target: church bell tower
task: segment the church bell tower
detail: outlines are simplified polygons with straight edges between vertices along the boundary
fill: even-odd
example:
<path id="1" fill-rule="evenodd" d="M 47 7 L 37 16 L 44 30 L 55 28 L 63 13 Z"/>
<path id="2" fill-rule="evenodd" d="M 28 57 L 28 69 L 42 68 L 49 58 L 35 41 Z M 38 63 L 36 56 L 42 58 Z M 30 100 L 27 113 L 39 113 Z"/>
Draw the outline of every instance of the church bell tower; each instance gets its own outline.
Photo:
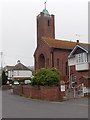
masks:
<path id="1" fill-rule="evenodd" d="M 40 13 L 37 17 L 37 45 L 38 47 L 40 43 L 43 36 L 44 37 L 55 38 L 55 32 L 54 19 L 54 15 L 50 15 L 47 9 L 46 8 L 46 2 L 44 3 L 45 5 L 45 7 L 41 13 L 40 11 Z"/>

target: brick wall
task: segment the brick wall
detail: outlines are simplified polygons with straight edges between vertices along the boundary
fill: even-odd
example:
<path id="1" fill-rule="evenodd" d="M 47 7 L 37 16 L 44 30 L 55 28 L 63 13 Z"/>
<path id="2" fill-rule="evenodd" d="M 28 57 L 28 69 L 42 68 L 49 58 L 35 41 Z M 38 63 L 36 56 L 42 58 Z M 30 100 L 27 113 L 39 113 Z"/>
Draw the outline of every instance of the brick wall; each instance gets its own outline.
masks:
<path id="1" fill-rule="evenodd" d="M 60 100 L 61 96 L 62 98 L 64 94 L 61 93 L 59 87 L 57 86 L 51 86 L 53 87 L 45 86 L 46 87 L 42 86 L 38 87 L 39 86 L 22 86 L 24 87 L 20 86 L 15 86 L 13 89 L 13 93 L 19 95 L 23 94 L 28 97 L 30 97 L 34 99 L 39 99 L 46 100 L 55 101 Z"/>
<path id="2" fill-rule="evenodd" d="M 54 15 L 49 16 L 45 16 L 44 13 L 41 12 L 39 16 L 37 16 L 37 45 L 40 45 L 41 39 L 41 37 L 45 36 L 46 37 L 55 38 L 55 30 L 54 19 Z M 50 24 L 48 27 L 48 20 Z"/>
<path id="3" fill-rule="evenodd" d="M 88 83 L 88 78 L 87 80 L 82 77 L 85 76 L 89 76 L 90 69 L 89 71 L 85 70 L 87 71 L 77 71 L 75 70 L 75 66 L 74 65 L 70 67 L 70 72 L 71 76 L 73 73 L 76 77 L 75 82 L 77 82 L 77 84 L 80 84 L 82 79 L 84 83 L 87 87 L 88 85 L 89 84 L 90 85 L 89 81 Z"/>
<path id="4" fill-rule="evenodd" d="M 7 90 L 12 88 L 12 86 L 8 85 L 3 85 L 1 86 L 2 90 Z"/>
<path id="5" fill-rule="evenodd" d="M 39 87 L 35 86 L 36 87 L 30 86 L 23 86 L 23 94 L 28 97 L 30 97 L 34 99 L 40 99 L 40 91 Z"/>
<path id="6" fill-rule="evenodd" d="M 61 73 L 61 76 L 68 78 L 68 75 L 66 75 L 66 62 L 68 61 L 67 57 L 70 52 L 69 50 L 63 50 L 55 49 L 53 50 L 44 42 L 42 40 L 40 45 L 36 50 L 34 56 L 35 72 L 39 69 L 39 64 L 41 64 L 41 60 L 39 60 L 40 55 L 43 54 L 45 59 L 44 62 L 46 63 L 43 63 L 45 67 L 46 68 L 50 68 L 54 67 L 58 69 Z M 57 65 L 57 59 L 59 59 L 59 65 Z M 47 61 L 47 60 L 49 59 L 49 65 Z"/>
<path id="7" fill-rule="evenodd" d="M 48 45 L 43 42 L 42 40 L 41 43 L 37 49 L 36 50 L 34 56 L 35 60 L 34 58 L 35 71 L 35 72 L 39 69 L 39 65 L 41 62 L 39 59 L 40 55 L 43 54 L 45 58 L 45 68 L 51 68 L 52 66 L 52 59 L 51 50 L 48 46 Z M 49 65 L 47 65 L 47 59 L 49 59 Z"/>
<path id="8" fill-rule="evenodd" d="M 17 95 L 22 95 L 23 93 L 23 86 L 19 85 L 20 86 L 14 86 L 13 89 L 13 93 Z"/>
<path id="9" fill-rule="evenodd" d="M 41 95 L 41 99 L 46 100 L 59 100 L 61 96 L 60 97 L 60 92 L 59 87 L 55 86 L 51 87 L 47 86 L 46 87 L 42 86 L 40 87 Z"/>
<path id="10" fill-rule="evenodd" d="M 54 52 L 54 67 L 60 70 L 61 74 L 61 76 L 67 76 L 68 78 L 68 75 L 66 75 L 66 63 L 68 60 L 68 54 L 71 52 L 67 50 L 63 50 L 55 49 Z M 57 59 L 59 59 L 59 65 L 57 65 Z"/>

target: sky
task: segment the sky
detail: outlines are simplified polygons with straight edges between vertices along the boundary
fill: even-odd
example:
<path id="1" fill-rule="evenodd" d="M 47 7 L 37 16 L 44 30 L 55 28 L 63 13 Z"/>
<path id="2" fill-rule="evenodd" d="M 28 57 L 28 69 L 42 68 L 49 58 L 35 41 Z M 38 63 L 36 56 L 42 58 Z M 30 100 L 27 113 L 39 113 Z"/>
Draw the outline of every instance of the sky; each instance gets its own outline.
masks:
<path id="1" fill-rule="evenodd" d="M 34 59 L 33 55 L 36 48 L 37 38 L 36 20 L 36 16 L 41 12 L 43 11 L 44 7 L 44 2 L 46 1 L 47 5 L 46 4 L 46 8 L 50 14 L 54 14 L 55 16 L 55 38 L 61 40 L 75 41 L 79 38 L 80 42 L 88 42 L 88 0 L 5 0 L 0 0 L 0 46 L 0 53 L 3 52 L 3 59 L 2 57 L 3 66 L 10 65 L 15 65 L 19 59 L 24 65 L 29 66 L 33 66 L 34 64 Z M 1 62 L 1 58 L 0 56 L 0 60 Z"/>

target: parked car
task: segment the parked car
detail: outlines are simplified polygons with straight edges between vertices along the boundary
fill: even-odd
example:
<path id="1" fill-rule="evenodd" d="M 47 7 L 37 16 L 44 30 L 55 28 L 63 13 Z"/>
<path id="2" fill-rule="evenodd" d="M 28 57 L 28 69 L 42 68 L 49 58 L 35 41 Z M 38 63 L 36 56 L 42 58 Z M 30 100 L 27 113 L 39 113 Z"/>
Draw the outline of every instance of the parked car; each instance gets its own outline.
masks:
<path id="1" fill-rule="evenodd" d="M 24 83 L 26 84 L 30 84 L 31 82 L 31 80 L 25 80 Z"/>
<path id="2" fill-rule="evenodd" d="M 14 84 L 15 85 L 19 85 L 19 82 L 18 81 L 14 81 L 13 85 Z"/>
<path id="3" fill-rule="evenodd" d="M 31 78 L 35 77 L 33 76 L 32 74 Z"/>

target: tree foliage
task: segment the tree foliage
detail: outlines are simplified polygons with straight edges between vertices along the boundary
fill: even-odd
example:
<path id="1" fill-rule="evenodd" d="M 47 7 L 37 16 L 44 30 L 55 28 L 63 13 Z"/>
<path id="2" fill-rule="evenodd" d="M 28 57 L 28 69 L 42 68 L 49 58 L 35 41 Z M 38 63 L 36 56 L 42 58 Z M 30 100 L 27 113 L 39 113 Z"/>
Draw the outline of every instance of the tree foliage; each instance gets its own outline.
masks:
<path id="1" fill-rule="evenodd" d="M 31 81 L 32 86 L 33 85 L 37 85 L 48 86 L 57 85 L 55 86 L 59 85 L 60 81 L 60 73 L 57 69 L 53 68 L 50 69 L 42 68 L 38 70 L 35 74 Z"/>
<path id="2" fill-rule="evenodd" d="M 2 70 L 2 85 L 6 85 L 7 81 L 7 77 L 4 70 L 3 72 Z"/>
<path id="3" fill-rule="evenodd" d="M 2 77 L 0 75 L 0 87 L 2 84 Z"/>

